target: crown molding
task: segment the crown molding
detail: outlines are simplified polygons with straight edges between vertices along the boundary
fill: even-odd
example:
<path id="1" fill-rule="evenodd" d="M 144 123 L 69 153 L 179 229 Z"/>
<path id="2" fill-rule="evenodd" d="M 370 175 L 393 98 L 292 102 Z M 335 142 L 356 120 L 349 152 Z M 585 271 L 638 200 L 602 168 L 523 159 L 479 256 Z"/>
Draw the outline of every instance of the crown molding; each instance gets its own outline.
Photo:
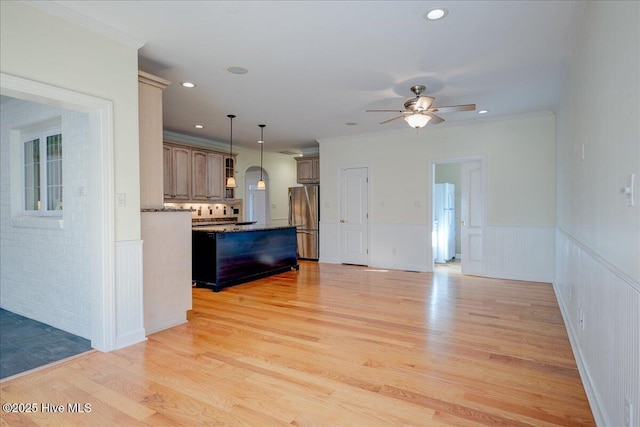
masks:
<path id="1" fill-rule="evenodd" d="M 453 122 L 447 121 L 430 126 L 428 125 L 418 130 L 410 128 L 394 129 L 365 133 L 351 135 L 318 139 L 317 142 L 321 145 L 326 142 L 345 141 L 360 139 L 385 135 L 396 135 L 400 134 L 429 132 L 441 128 L 462 127 L 478 125 L 489 123 L 546 116 L 553 116 L 556 114 L 551 110 L 542 110 L 533 112 L 500 116 L 488 117 L 479 117 L 467 120 Z"/>
<path id="2" fill-rule="evenodd" d="M 47 13 L 77 24 L 89 30 L 100 34 L 120 43 L 138 50 L 147 43 L 114 28 L 73 10 L 51 1 L 25 0 L 26 3 Z"/>

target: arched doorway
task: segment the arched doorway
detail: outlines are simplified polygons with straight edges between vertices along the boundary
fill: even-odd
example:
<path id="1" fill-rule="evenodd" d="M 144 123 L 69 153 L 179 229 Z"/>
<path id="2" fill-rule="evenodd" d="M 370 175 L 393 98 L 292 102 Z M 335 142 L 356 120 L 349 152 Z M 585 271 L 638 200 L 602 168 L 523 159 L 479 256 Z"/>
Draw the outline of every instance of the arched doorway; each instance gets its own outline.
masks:
<path id="1" fill-rule="evenodd" d="M 262 178 L 266 184 L 266 190 L 257 190 L 257 183 L 261 176 L 261 168 L 257 166 L 250 166 L 245 173 L 245 192 L 246 196 L 245 211 L 245 216 L 247 221 L 256 221 L 257 224 L 265 224 L 269 223 L 271 219 L 269 205 L 269 197 L 270 183 L 268 173 L 262 168 Z"/>

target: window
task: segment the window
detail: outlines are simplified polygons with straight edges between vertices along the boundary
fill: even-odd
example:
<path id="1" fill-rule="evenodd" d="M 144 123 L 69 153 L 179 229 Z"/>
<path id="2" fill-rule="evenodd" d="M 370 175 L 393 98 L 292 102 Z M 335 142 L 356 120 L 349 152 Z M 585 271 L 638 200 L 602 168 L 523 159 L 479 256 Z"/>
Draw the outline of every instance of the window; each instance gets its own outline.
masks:
<path id="1" fill-rule="evenodd" d="M 62 134 L 56 129 L 28 135 L 23 139 L 24 179 L 23 183 L 24 199 L 24 209 L 26 213 L 49 215 L 61 214 L 63 206 L 62 165 Z"/>

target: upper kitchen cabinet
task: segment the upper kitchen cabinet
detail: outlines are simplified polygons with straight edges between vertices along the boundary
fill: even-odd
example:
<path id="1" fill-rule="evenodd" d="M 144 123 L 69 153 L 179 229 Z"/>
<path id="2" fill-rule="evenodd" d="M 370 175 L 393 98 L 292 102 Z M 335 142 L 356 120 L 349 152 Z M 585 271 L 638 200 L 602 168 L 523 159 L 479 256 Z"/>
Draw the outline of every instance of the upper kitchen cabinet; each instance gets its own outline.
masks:
<path id="1" fill-rule="evenodd" d="M 193 149 L 192 152 L 192 191 L 191 198 L 194 200 L 202 200 L 207 201 L 223 199 L 223 155 L 218 153 Z"/>
<path id="2" fill-rule="evenodd" d="M 163 191 L 162 151 L 163 143 L 163 125 L 162 98 L 163 90 L 171 83 L 168 81 L 140 70 L 138 75 L 139 107 L 139 132 L 140 204 L 142 208 L 162 208 L 164 204 Z"/>
<path id="3" fill-rule="evenodd" d="M 295 159 L 297 163 L 297 182 L 300 184 L 318 184 L 320 181 L 320 177 L 319 156 L 307 156 L 303 157 L 296 157 Z"/>
<path id="4" fill-rule="evenodd" d="M 235 166 L 236 160 L 235 156 L 224 155 L 224 159 L 225 165 L 224 181 L 223 185 L 225 186 L 224 193 L 225 191 L 225 199 L 235 199 L 235 188 L 226 188 L 226 182 L 227 178 L 231 177 L 235 177 Z"/>
<path id="5" fill-rule="evenodd" d="M 164 176 L 164 193 L 165 199 L 176 200 L 190 200 L 191 149 L 178 146 L 167 145 L 165 144 L 163 148 Z"/>
<path id="6" fill-rule="evenodd" d="M 234 199 L 235 190 L 225 188 L 226 177 L 234 173 L 235 161 L 235 156 L 229 156 L 217 151 L 197 147 L 165 142 L 163 147 L 164 161 L 164 199 L 169 202 L 184 201 L 217 201 Z"/>

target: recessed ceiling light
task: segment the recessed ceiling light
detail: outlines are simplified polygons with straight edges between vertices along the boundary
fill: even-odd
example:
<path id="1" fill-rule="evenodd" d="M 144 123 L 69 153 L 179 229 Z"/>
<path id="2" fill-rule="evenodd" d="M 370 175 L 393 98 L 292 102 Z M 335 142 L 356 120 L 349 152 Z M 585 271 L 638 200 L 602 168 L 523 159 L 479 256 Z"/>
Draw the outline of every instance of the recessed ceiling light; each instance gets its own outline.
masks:
<path id="1" fill-rule="evenodd" d="M 191 88 L 195 87 L 195 84 L 191 82 L 184 82 L 183 81 L 182 86 L 187 88 Z"/>
<path id="2" fill-rule="evenodd" d="M 198 129 L 203 129 L 204 127 L 204 126 L 200 124 L 197 124 L 193 126 Z"/>
<path id="3" fill-rule="evenodd" d="M 484 114 L 488 113 L 489 110 L 480 110 L 479 109 L 478 114 Z"/>
<path id="4" fill-rule="evenodd" d="M 448 10 L 444 8 L 437 8 L 431 10 L 423 15 L 424 18 L 430 20 L 438 20 L 443 18 L 448 14 Z"/>
<path id="5" fill-rule="evenodd" d="M 233 74 L 244 74 L 248 73 L 248 70 L 245 68 L 237 66 L 232 66 L 227 68 L 227 71 Z"/>

